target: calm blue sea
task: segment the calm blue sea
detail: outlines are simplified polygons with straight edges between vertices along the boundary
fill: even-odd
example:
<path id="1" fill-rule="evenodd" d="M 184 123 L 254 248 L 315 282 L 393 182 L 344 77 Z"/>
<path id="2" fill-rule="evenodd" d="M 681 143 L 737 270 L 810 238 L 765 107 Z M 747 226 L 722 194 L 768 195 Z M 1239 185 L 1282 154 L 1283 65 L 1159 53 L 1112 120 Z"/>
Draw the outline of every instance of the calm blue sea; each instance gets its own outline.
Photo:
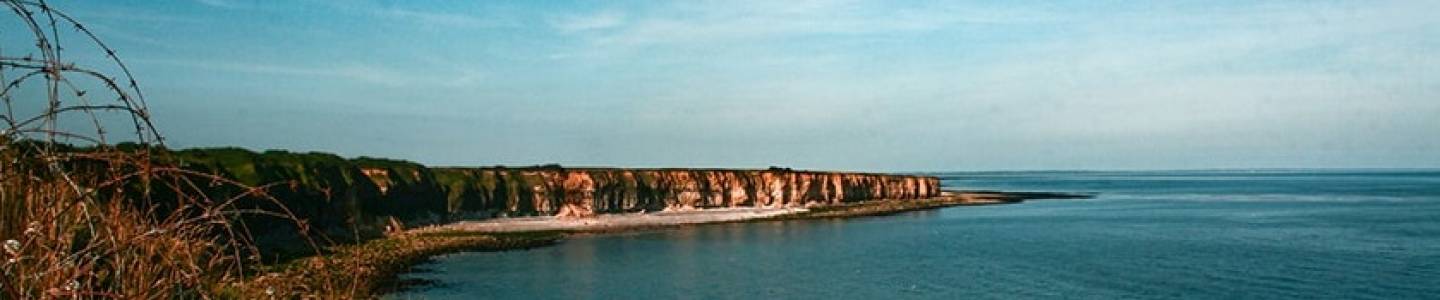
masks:
<path id="1" fill-rule="evenodd" d="M 938 174 L 947 188 L 1099 193 L 1095 199 L 1032 201 L 1016 205 L 960 207 L 873 218 L 715 225 L 690 228 L 572 238 L 555 247 L 521 251 L 443 255 L 404 277 L 434 280 L 437 284 L 389 296 L 402 299 L 464 299 L 487 298 L 532 299 L 875 299 L 1156 298 L 1217 299 L 1440 299 L 1440 171 L 1325 171 L 1001 172 Z"/>

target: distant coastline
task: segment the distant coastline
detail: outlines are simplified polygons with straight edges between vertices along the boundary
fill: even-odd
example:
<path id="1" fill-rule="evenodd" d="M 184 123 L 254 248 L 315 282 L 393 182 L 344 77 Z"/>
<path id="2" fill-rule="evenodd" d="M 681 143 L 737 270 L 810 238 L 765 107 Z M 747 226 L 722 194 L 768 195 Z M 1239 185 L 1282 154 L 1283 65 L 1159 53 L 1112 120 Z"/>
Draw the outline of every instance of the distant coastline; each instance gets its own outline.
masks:
<path id="1" fill-rule="evenodd" d="M 470 251 L 500 251 L 526 249 L 551 245 L 561 242 L 566 236 L 577 234 L 601 234 L 742 222 L 759 222 L 880 216 L 912 211 L 958 206 L 1013 204 L 1036 199 L 1069 199 L 1088 198 L 1092 195 L 1040 192 L 946 191 L 937 196 L 923 199 L 888 199 L 804 208 L 730 208 L 604 215 L 577 218 L 548 216 L 503 218 L 477 221 L 467 221 L 417 228 L 360 244 L 340 247 L 327 255 L 308 258 L 272 268 L 270 273 L 240 285 L 240 295 L 257 297 L 271 295 L 298 296 L 370 297 L 421 283 L 396 281 L 397 276 L 433 256 L 448 253 Z M 308 289 L 317 286 L 351 286 L 357 289 L 323 291 Z"/>
<path id="2" fill-rule="evenodd" d="M 1006 204 L 1045 198 L 1080 198 L 1086 195 L 985 191 L 943 191 L 938 176 L 834 171 L 812 171 L 775 167 L 765 169 L 683 168 L 569 168 L 554 164 L 523 167 L 430 167 L 412 162 L 368 157 L 346 158 L 327 153 L 278 151 L 255 152 L 237 148 L 173 150 L 122 144 L 115 148 L 124 151 L 149 151 L 157 160 L 189 170 L 231 178 L 245 185 L 263 186 L 272 203 L 255 198 L 236 203 L 237 208 L 282 211 L 303 224 L 261 216 L 242 216 L 263 264 L 255 267 L 256 276 L 229 281 L 220 293 L 245 298 L 279 296 L 341 298 L 369 297 L 409 285 L 394 280 L 411 266 L 439 254 L 467 251 L 503 251 L 552 245 L 573 234 L 597 234 L 723 223 L 862 217 L 955 206 Z M 85 152 L 92 149 L 72 148 L 64 151 Z"/>

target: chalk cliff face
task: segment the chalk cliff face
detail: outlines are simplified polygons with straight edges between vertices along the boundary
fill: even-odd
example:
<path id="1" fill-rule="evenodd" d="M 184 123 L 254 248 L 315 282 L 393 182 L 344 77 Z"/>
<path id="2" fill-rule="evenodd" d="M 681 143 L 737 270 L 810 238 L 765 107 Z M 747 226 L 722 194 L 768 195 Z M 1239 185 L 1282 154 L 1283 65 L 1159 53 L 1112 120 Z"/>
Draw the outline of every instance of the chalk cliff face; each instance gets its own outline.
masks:
<path id="1" fill-rule="evenodd" d="M 795 171 L 779 169 L 763 170 L 663 169 L 460 168 L 432 169 L 445 182 L 452 214 L 484 212 L 500 215 L 539 215 L 584 216 L 607 213 L 737 207 L 800 207 L 882 199 L 915 199 L 939 196 L 939 181 L 933 177 L 877 174 Z"/>
<path id="2" fill-rule="evenodd" d="M 268 186 L 267 193 L 272 199 L 243 199 L 235 204 L 237 208 L 284 211 L 305 222 L 305 229 L 324 233 L 333 239 L 376 237 L 393 224 L 414 226 L 485 217 L 546 215 L 577 216 L 609 213 L 735 207 L 799 207 L 881 199 L 915 199 L 939 195 L 938 179 L 933 177 L 854 173 L 795 171 L 780 168 L 762 170 L 564 168 L 556 166 L 513 168 L 433 168 L 411 162 L 373 158 L 346 159 L 333 154 L 272 151 L 260 153 L 236 148 L 178 150 L 172 154 L 178 165 L 196 171 L 221 175 L 254 186 Z M 257 214 L 242 217 L 253 235 L 275 242 L 261 247 L 302 247 L 292 221 Z M 275 236 L 293 236 L 289 240 Z"/>

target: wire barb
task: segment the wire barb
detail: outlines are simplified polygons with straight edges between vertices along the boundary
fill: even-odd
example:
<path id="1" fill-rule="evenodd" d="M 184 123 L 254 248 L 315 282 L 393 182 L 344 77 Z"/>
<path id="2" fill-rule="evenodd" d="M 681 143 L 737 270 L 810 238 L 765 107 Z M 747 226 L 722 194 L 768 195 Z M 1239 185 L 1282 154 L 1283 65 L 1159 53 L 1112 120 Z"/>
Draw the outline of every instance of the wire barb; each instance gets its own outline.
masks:
<path id="1" fill-rule="evenodd" d="M 229 280 L 245 277 L 260 256 L 242 216 L 276 216 L 304 226 L 282 203 L 265 193 L 272 185 L 251 186 L 218 175 L 182 168 L 182 162 L 170 156 L 147 108 L 145 97 L 130 69 L 112 49 L 76 19 L 42 0 L 0 0 L 23 30 L 16 31 L 34 40 L 15 50 L 0 44 L 0 99 L 3 103 L 0 127 L 0 236 L 7 248 L 0 255 L 0 299 L 71 298 L 211 298 Z M 97 48 L 109 65 L 94 66 L 67 60 L 68 48 L 60 46 L 62 39 L 68 42 L 82 41 Z M 111 136 L 105 125 L 119 121 L 134 129 L 134 135 Z M 73 28 L 78 37 L 62 35 L 61 27 Z M 116 141 L 128 142 L 134 146 L 118 147 Z M 312 248 L 316 244 L 301 232 Z"/>

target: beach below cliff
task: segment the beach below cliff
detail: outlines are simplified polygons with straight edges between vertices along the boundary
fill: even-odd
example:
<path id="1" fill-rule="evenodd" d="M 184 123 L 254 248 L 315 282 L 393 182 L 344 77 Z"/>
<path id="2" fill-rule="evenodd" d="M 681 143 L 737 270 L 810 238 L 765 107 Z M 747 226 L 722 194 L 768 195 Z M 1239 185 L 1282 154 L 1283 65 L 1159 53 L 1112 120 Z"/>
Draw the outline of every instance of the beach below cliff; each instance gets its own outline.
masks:
<path id="1" fill-rule="evenodd" d="M 363 243 L 332 248 L 327 255 L 307 258 L 271 267 L 261 276 L 236 285 L 233 292 L 241 298 L 282 296 L 295 297 L 317 295 L 336 298 L 366 298 L 421 283 L 397 281 L 396 275 L 435 255 L 469 251 L 504 251 L 549 246 L 563 241 L 568 234 L 601 234 L 725 223 L 868 217 L 957 206 L 1012 204 L 1034 199 L 1070 199 L 1091 197 L 1080 194 L 980 191 L 945 191 L 934 197 L 919 199 L 886 199 L 804 207 L 772 208 L 759 207 L 685 208 L 642 213 L 600 214 L 582 217 L 541 216 L 537 217 L 512 217 L 460 222 L 415 228 Z"/>
<path id="2" fill-rule="evenodd" d="M 772 208 L 764 207 L 735 207 L 700 209 L 683 209 L 641 213 L 605 214 L 583 217 L 546 216 L 500 218 L 484 220 L 458 222 L 409 230 L 406 234 L 421 234 L 439 232 L 501 233 L 513 233 L 553 231 L 574 233 L 599 232 L 718 223 L 782 219 L 831 218 L 893 214 L 908 211 L 967 205 L 986 205 L 1015 203 L 1030 199 L 1053 198 L 1076 198 L 1084 195 L 1049 193 L 1023 193 L 980 191 L 947 191 L 936 197 L 924 199 L 908 199 L 880 200 L 805 207 Z"/>
<path id="3" fill-rule="evenodd" d="M 677 211 L 665 211 L 645 213 L 605 214 L 586 217 L 568 217 L 546 216 L 501 218 L 478 221 L 463 221 L 450 224 L 414 229 L 411 233 L 420 233 L 453 230 L 482 233 L 505 233 L 547 231 L 606 231 L 623 229 L 741 221 L 767 218 L 807 212 L 807 208 L 714 208 Z"/>

